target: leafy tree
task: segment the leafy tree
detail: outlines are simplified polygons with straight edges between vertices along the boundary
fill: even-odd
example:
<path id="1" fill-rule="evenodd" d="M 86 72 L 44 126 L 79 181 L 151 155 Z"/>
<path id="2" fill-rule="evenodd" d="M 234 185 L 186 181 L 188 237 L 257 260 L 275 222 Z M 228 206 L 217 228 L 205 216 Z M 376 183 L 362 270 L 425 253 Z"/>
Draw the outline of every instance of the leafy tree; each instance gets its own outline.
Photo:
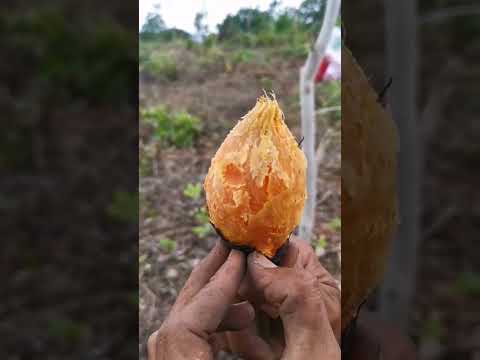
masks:
<path id="1" fill-rule="evenodd" d="M 274 25 L 276 33 L 285 33 L 294 31 L 296 27 L 297 22 L 298 22 L 296 18 L 296 9 L 292 8 L 286 8 L 278 15 L 275 21 L 275 25 Z"/>
<path id="2" fill-rule="evenodd" d="M 166 26 L 160 14 L 158 13 L 148 13 L 146 19 L 146 20 L 140 32 L 142 37 L 145 38 L 151 38 L 159 34 L 166 29 Z"/>
<path id="3" fill-rule="evenodd" d="M 206 21 L 207 12 L 198 12 L 195 17 L 194 24 L 196 31 L 196 32 L 200 39 L 203 39 L 208 33 L 208 26 L 205 21 Z"/>
<path id="4" fill-rule="evenodd" d="M 269 5 L 268 13 L 273 17 L 276 17 L 278 10 L 281 4 L 281 0 L 272 0 L 272 1 Z"/>
<path id="5" fill-rule="evenodd" d="M 170 28 L 160 32 L 157 36 L 158 39 L 165 42 L 172 41 L 178 39 L 187 40 L 187 41 L 191 40 L 191 35 L 187 32 L 183 30 L 175 28 Z"/>
<path id="6" fill-rule="evenodd" d="M 299 9 L 298 10 L 298 16 L 299 20 L 304 27 L 308 30 L 313 32 L 317 32 L 320 30 L 325 10 L 326 2 L 325 0 L 304 0 Z"/>
<path id="7" fill-rule="evenodd" d="M 245 8 L 240 10 L 234 15 L 228 15 L 222 23 L 218 27 L 220 40 L 230 39 L 241 33 L 250 33 L 257 34 L 272 27 L 273 23 L 273 18 L 268 11 L 261 11 L 258 9 L 251 9 Z"/>

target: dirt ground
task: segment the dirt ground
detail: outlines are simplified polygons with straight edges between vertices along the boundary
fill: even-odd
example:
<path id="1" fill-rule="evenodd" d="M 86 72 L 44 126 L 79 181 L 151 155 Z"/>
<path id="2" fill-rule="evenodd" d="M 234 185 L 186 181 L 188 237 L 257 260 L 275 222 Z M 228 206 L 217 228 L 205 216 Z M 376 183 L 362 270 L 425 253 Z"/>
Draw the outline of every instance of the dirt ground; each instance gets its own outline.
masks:
<path id="1" fill-rule="evenodd" d="M 261 92 L 267 76 L 284 112 L 287 123 L 296 138 L 300 139 L 299 116 L 298 71 L 303 59 L 272 58 L 269 62 L 239 65 L 232 69 L 195 70 L 192 65 L 194 61 L 187 51 L 178 58 L 185 71 L 173 82 L 156 81 L 140 74 L 140 104 L 142 108 L 163 104 L 174 110 L 186 110 L 202 119 L 204 126 L 201 134 L 193 147 L 184 149 L 156 149 L 152 167 L 153 175 L 140 178 L 140 227 L 139 250 L 140 261 L 139 280 L 140 287 L 139 352 L 141 359 L 145 359 L 145 344 L 149 334 L 160 326 L 192 268 L 204 257 L 217 239 L 217 235 L 211 234 L 201 239 L 191 231 L 196 224 L 193 211 L 204 204 L 204 195 L 197 200 L 186 197 L 182 192 L 188 183 L 202 183 L 213 155 L 230 129 L 254 104 Z M 340 283 L 341 277 L 341 259 L 340 228 L 329 227 L 331 220 L 340 217 L 340 123 L 319 117 L 317 121 L 322 133 L 328 129 L 328 141 L 321 141 L 322 159 L 319 163 L 318 200 L 314 240 L 323 235 L 326 240 L 324 251 L 318 251 L 319 259 Z M 169 252 L 158 245 L 161 238 L 173 239 L 176 244 L 175 251 Z M 145 145 L 150 142 L 149 134 L 140 126 L 141 137 Z M 233 358 L 227 355 L 223 355 L 224 360 Z"/>

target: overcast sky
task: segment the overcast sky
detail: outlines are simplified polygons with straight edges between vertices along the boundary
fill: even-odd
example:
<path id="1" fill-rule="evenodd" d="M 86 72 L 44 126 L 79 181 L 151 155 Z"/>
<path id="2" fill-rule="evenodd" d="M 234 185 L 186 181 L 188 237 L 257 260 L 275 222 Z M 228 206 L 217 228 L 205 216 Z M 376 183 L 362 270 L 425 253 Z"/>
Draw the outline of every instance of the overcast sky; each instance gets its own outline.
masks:
<path id="1" fill-rule="evenodd" d="M 168 27 L 175 27 L 191 33 L 195 32 L 194 23 L 194 19 L 196 14 L 201 11 L 207 11 L 207 21 L 210 31 L 216 31 L 216 25 L 221 22 L 227 15 L 236 13 L 240 8 L 249 7 L 258 7 L 262 10 L 266 10 L 271 2 L 271 0 L 139 0 L 139 24 L 141 28 L 145 20 L 146 15 L 154 9 L 154 4 L 160 4 L 160 12 L 163 19 Z M 280 2 L 282 7 L 299 7 L 303 0 L 284 0 Z"/>

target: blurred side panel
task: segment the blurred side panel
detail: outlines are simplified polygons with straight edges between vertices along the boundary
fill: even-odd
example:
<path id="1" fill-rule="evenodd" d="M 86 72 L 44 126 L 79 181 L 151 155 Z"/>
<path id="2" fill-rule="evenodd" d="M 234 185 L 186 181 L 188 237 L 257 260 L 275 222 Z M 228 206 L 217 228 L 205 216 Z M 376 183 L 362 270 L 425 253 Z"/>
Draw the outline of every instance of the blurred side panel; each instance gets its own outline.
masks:
<path id="1" fill-rule="evenodd" d="M 83 1 L 3 1 L 0 19 L 2 61 L 0 65 L 0 106 L 2 117 L 0 124 L 0 230 L 2 236 L 2 248 L 0 252 L 0 274 L 2 286 L 0 290 L 0 357 L 4 359 L 101 359 L 110 358 L 123 359 L 135 357 L 138 350 L 137 322 L 138 318 L 138 152 L 138 94 L 138 3 L 133 1 L 109 2 Z"/>
<path id="2" fill-rule="evenodd" d="M 477 188 L 480 127 L 476 125 L 479 111 L 475 90 L 480 78 L 480 48 L 478 44 L 480 7 L 473 2 L 441 1 L 431 0 L 418 2 L 367 1 L 360 4 L 352 2 L 342 4 L 343 38 L 374 87 L 381 94 L 391 76 L 392 82 L 385 95 L 386 105 L 398 126 L 400 144 L 398 176 L 399 225 L 391 247 L 383 282 L 379 284 L 360 311 L 358 332 L 367 331 L 377 319 L 390 326 L 401 338 L 413 340 L 419 359 L 474 359 L 479 356 L 480 314 L 478 310 L 480 267 L 478 240 L 480 203 Z M 348 258 L 348 240 L 343 236 L 343 261 Z M 346 142 L 356 140 L 342 137 L 342 150 L 347 147 Z M 386 348 L 397 348 L 386 339 Z M 342 292 L 350 285 L 342 281 Z"/>

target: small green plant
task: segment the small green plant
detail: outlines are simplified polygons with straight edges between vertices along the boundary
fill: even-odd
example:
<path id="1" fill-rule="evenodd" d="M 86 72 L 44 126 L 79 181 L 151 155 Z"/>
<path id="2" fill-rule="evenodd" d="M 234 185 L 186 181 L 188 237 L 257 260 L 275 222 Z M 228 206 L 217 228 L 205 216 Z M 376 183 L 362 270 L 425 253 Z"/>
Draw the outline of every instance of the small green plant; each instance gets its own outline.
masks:
<path id="1" fill-rule="evenodd" d="M 154 138 L 158 140 L 162 146 L 187 147 L 192 146 L 195 138 L 197 137 L 201 130 L 201 123 L 200 119 L 184 111 L 173 113 L 169 113 L 164 106 L 157 106 L 146 110 L 142 110 L 140 114 L 141 119 L 148 125 L 153 127 L 154 133 Z"/>
<path id="2" fill-rule="evenodd" d="M 151 53 L 147 59 L 143 58 L 143 70 L 152 76 L 160 78 L 164 80 L 173 81 L 178 80 L 178 72 L 176 62 L 169 57 L 163 54 L 155 53 Z"/>
<path id="3" fill-rule="evenodd" d="M 139 145 L 139 173 L 140 177 L 152 176 L 153 162 L 156 156 L 157 151 L 156 144 L 148 144 L 146 145 L 141 142 Z"/>
<path id="4" fill-rule="evenodd" d="M 243 63 L 247 63 L 251 62 L 254 57 L 254 55 L 251 50 L 246 49 L 242 49 L 237 51 L 233 54 L 232 61 L 232 63 L 235 65 Z"/>
<path id="5" fill-rule="evenodd" d="M 85 339 L 89 335 L 90 331 L 87 325 L 79 321 L 67 318 L 58 318 L 56 319 L 50 319 L 47 325 L 46 330 L 49 335 L 54 338 L 70 344 L 75 344 L 80 342 Z"/>
<path id="6" fill-rule="evenodd" d="M 194 214 L 195 221 L 196 221 L 198 225 L 193 227 L 192 230 L 193 233 L 200 238 L 205 238 L 208 234 L 213 233 L 213 227 L 211 226 L 209 217 L 204 206 L 200 208 L 197 208 L 197 209 Z"/>
<path id="7" fill-rule="evenodd" d="M 193 227 L 192 230 L 193 233 L 200 238 L 204 238 L 205 237 L 212 232 L 213 229 L 210 223 L 207 223 L 205 224 Z"/>
<path id="8" fill-rule="evenodd" d="M 161 238 L 159 241 L 159 246 L 163 251 L 167 252 L 171 252 L 175 250 L 176 246 L 176 242 L 168 238 Z"/>
<path id="9" fill-rule="evenodd" d="M 460 274 L 456 281 L 454 285 L 456 292 L 469 296 L 480 296 L 480 273 L 469 272 L 465 272 Z"/>
<path id="10" fill-rule="evenodd" d="M 185 188 L 183 192 L 184 195 L 189 198 L 194 200 L 198 200 L 200 198 L 202 190 L 202 186 L 201 183 L 191 184 L 190 182 Z"/>
<path id="11" fill-rule="evenodd" d="M 174 130 L 171 136 L 171 142 L 179 147 L 188 147 L 193 145 L 193 139 L 197 136 L 201 129 L 201 122 L 197 117 L 193 116 L 186 112 L 180 112 L 173 115 L 173 124 Z"/>
<path id="12" fill-rule="evenodd" d="M 425 339 L 432 339 L 439 340 L 443 338 L 446 334 L 446 330 L 444 322 L 436 314 L 432 314 L 425 322 L 422 331 L 422 337 Z"/>
<path id="13" fill-rule="evenodd" d="M 201 47 L 200 56 L 198 62 L 201 66 L 205 67 L 209 67 L 219 65 L 223 66 L 226 60 L 226 55 L 222 47 L 218 47 L 214 42 L 210 47 L 204 47 L 206 46 Z"/>
<path id="14" fill-rule="evenodd" d="M 325 249 L 327 244 L 326 237 L 326 236 L 322 234 L 318 239 L 317 242 L 316 246 L 321 248 L 324 249 Z"/>
<path id="15" fill-rule="evenodd" d="M 317 256 L 320 257 L 324 255 L 326 251 L 327 241 L 326 237 L 323 233 L 313 245 Z"/>
<path id="16" fill-rule="evenodd" d="M 107 209 L 107 212 L 113 219 L 125 222 L 138 222 L 139 210 L 139 202 L 138 193 L 134 192 L 130 193 L 125 191 L 116 191 L 113 196 L 112 202 Z"/>
<path id="17" fill-rule="evenodd" d="M 259 46 L 266 46 L 266 47 L 275 45 L 279 43 L 280 39 L 280 37 L 271 30 L 264 30 L 259 33 L 256 37 L 256 44 Z"/>
<path id="18" fill-rule="evenodd" d="M 209 217 L 206 211 L 205 207 L 200 207 L 202 208 L 198 208 L 194 216 L 196 221 L 201 224 L 205 224 L 210 222 Z"/>
<path id="19" fill-rule="evenodd" d="M 328 223 L 327 222 L 327 227 L 331 229 L 332 230 L 337 231 L 341 229 L 341 219 L 337 217 L 333 219 Z"/>
<path id="20" fill-rule="evenodd" d="M 214 34 L 210 34 L 206 36 L 203 42 L 203 46 L 208 49 L 208 48 L 212 48 L 217 42 L 217 36 Z"/>
<path id="21" fill-rule="evenodd" d="M 282 47 L 279 51 L 279 55 L 284 56 L 288 58 L 306 58 L 308 55 L 310 49 L 307 43 L 302 43 L 304 44 L 294 44 L 291 46 Z"/>

